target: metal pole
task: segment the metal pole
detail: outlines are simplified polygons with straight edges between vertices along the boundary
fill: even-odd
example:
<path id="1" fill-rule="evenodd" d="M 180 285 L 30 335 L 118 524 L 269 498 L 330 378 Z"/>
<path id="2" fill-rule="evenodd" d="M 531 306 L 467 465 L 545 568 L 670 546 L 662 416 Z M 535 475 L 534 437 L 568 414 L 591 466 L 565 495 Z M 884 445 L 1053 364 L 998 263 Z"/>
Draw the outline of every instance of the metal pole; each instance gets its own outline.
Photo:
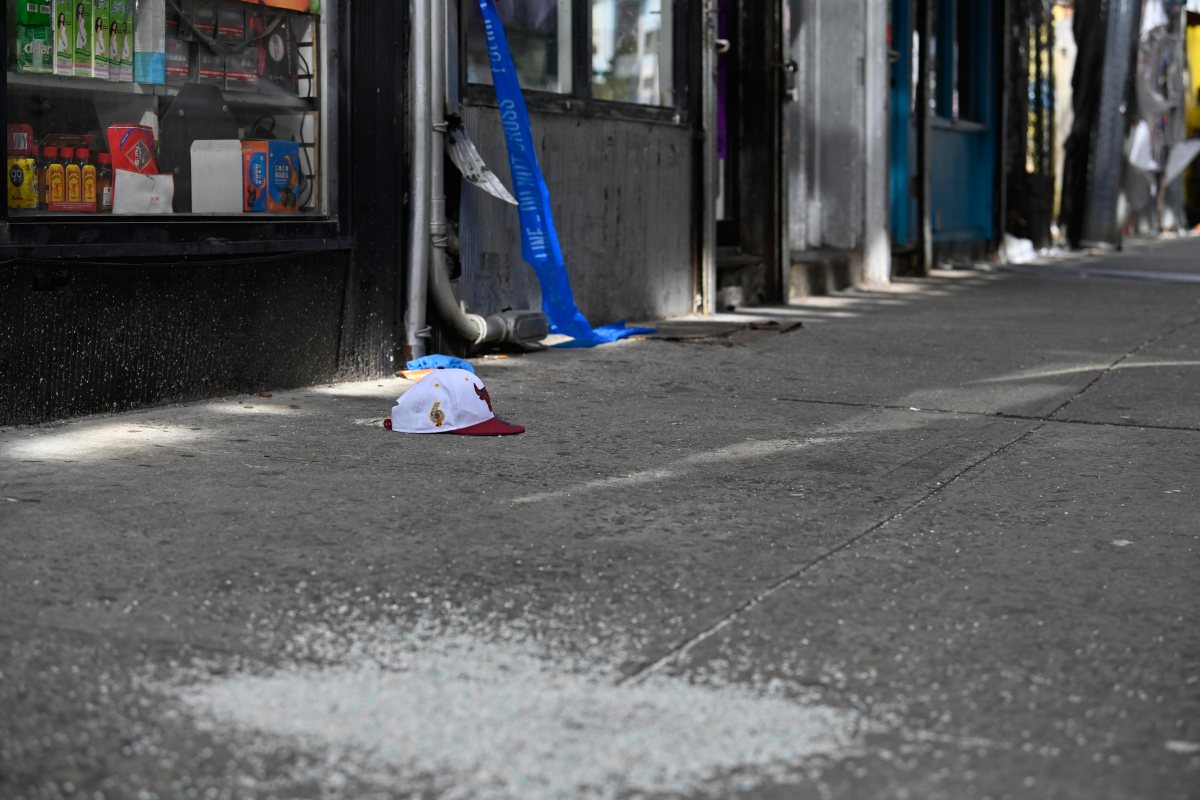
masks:
<path id="1" fill-rule="evenodd" d="M 702 143 L 702 190 L 704 194 L 700 248 L 700 292 L 699 311 L 703 314 L 712 314 L 715 307 L 717 260 L 716 211 L 715 207 L 717 188 L 717 109 L 716 86 L 717 60 L 716 46 L 718 10 L 716 0 L 704 0 L 701 33 L 701 118 L 698 124 L 704 132 Z"/>
<path id="2" fill-rule="evenodd" d="M 888 81 L 888 4 L 883 0 L 866 0 L 865 17 L 864 74 L 865 108 L 864 163 L 865 167 L 863 265 L 862 281 L 868 285 L 887 285 L 891 276 L 891 250 L 888 232 L 888 110 L 889 104 Z"/>
<path id="3" fill-rule="evenodd" d="M 407 307 L 405 316 L 406 354 L 408 359 L 420 358 L 426 354 L 426 341 L 430 333 L 426 323 L 426 307 L 430 253 L 430 158 L 431 136 L 430 112 L 431 106 L 430 54 L 430 0 L 411 0 L 409 25 L 410 43 L 409 93 L 410 103 L 409 247 Z"/>
<path id="4" fill-rule="evenodd" d="M 430 67 L 429 84 L 429 169 L 430 182 L 428 235 L 431 247 L 428 271 L 429 285 L 440 319 L 473 345 L 500 339 L 504 333 L 504 326 L 495 321 L 491 324 L 481 316 L 466 312 L 455 297 L 449 276 L 447 261 L 448 232 L 444 178 L 444 166 L 447 125 L 445 117 L 447 54 L 446 31 L 447 27 L 446 4 L 444 0 L 426 0 L 432 7 L 429 14 Z"/>

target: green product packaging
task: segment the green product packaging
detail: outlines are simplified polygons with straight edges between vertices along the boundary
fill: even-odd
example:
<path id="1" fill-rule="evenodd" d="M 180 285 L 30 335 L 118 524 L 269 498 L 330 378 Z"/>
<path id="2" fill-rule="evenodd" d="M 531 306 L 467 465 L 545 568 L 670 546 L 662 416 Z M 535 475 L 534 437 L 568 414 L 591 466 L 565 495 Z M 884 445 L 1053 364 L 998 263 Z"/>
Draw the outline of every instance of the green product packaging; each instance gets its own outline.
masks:
<path id="1" fill-rule="evenodd" d="M 124 37 L 121 42 L 121 79 L 126 83 L 133 83 L 133 18 L 137 16 L 137 8 L 132 0 L 125 0 L 125 26 Z"/>
<path id="2" fill-rule="evenodd" d="M 91 73 L 92 77 L 109 80 L 112 65 L 111 49 L 115 32 L 112 26 L 113 19 L 111 15 L 110 0 L 93 0 L 92 7 L 93 18 L 92 27 L 92 48 Z M 117 66 L 119 72 L 119 52 Z"/>
<path id="3" fill-rule="evenodd" d="M 74 44 L 75 38 L 74 28 L 75 10 L 75 0 L 54 0 L 53 10 L 54 18 L 54 35 L 53 68 L 54 74 L 69 76 L 75 74 L 74 65 L 75 48 Z"/>
<path id="4" fill-rule="evenodd" d="M 24 73 L 51 73 L 53 69 L 53 29 L 48 25 L 19 25 L 17 32 L 17 71 Z"/>
<path id="5" fill-rule="evenodd" d="M 121 59 L 124 46 L 125 32 L 125 19 L 127 8 L 126 0 L 108 0 L 110 21 L 109 25 L 108 56 L 109 70 L 108 75 L 109 81 L 119 81 L 122 63 Z"/>
<path id="6" fill-rule="evenodd" d="M 47 26 L 51 25 L 52 6 L 50 0 L 41 0 L 37 2 L 30 0 L 16 0 L 16 21 L 19 25 L 38 26 Z"/>
<path id="7" fill-rule="evenodd" d="M 74 40 L 74 72 L 75 76 L 91 77 L 94 51 L 92 0 L 75 0 L 73 12 Z"/>

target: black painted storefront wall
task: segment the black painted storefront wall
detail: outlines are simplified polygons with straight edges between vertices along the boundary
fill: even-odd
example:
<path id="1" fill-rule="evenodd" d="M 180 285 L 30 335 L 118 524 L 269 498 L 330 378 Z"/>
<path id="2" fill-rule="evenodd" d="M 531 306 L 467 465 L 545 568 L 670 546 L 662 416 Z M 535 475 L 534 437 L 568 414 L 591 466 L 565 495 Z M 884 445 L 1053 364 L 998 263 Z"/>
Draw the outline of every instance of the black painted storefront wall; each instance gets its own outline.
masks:
<path id="1" fill-rule="evenodd" d="M 192 266 L 9 266 L 0 270 L 0 424 L 23 424 L 170 401 L 197 399 L 226 393 L 270 390 L 324 381 L 336 373 L 346 255 L 337 253 L 284 258 L 271 263 Z"/>

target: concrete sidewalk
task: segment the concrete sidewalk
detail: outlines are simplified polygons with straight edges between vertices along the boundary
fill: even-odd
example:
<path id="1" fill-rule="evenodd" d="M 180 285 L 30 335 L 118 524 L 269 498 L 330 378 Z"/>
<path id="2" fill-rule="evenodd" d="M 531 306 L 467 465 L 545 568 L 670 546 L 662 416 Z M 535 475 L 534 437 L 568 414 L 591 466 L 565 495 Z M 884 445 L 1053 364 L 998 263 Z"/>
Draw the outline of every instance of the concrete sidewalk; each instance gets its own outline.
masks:
<path id="1" fill-rule="evenodd" d="M 748 330 L 478 362 L 499 416 L 528 426 L 527 435 L 498 439 L 392 434 L 379 426 L 404 384 L 399 380 L 312 387 L 0 432 L 0 797 L 893 798 L 1200 798 L 1200 284 L 1055 275 L 950 273 L 772 312 L 805 325 L 788 333 Z M 1200 272 L 1200 239 L 1079 262 L 1097 268 Z"/>

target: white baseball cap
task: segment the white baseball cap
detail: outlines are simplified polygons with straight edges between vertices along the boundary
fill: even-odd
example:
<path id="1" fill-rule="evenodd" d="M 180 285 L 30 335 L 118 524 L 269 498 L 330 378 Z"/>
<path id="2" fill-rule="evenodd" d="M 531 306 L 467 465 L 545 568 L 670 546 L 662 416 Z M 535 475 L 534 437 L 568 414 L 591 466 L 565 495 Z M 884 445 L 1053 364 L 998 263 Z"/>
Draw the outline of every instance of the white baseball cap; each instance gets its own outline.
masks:
<path id="1" fill-rule="evenodd" d="M 526 430 L 523 426 L 509 424 L 496 418 L 492 410 L 491 399 L 482 381 L 472 372 L 460 369 L 442 369 L 438 368 L 424 377 L 413 387 L 399 397 L 391 413 L 391 429 L 398 432 L 415 433 L 452 433 L 462 435 L 493 436 L 519 434 Z"/>

